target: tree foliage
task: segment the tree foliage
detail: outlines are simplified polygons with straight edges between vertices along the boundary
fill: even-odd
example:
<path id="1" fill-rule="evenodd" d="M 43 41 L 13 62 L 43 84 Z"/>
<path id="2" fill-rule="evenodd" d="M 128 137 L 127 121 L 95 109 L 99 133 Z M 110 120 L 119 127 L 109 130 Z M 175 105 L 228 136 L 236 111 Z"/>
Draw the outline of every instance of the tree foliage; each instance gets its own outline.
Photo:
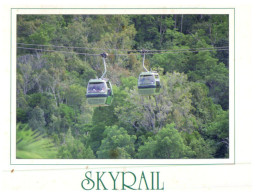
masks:
<path id="1" fill-rule="evenodd" d="M 127 131 L 121 127 L 120 129 L 118 126 L 110 126 L 112 127 L 107 127 L 104 132 L 105 136 L 105 137 L 102 141 L 101 145 L 98 151 L 97 152 L 98 158 L 117 159 L 124 159 L 131 158 L 134 153 L 134 142 L 136 138 L 135 134 L 131 136 L 127 134 Z"/>
<path id="2" fill-rule="evenodd" d="M 17 136 L 17 158 L 61 158 L 65 159 L 120 158 L 227 158 L 229 153 L 229 51 L 217 49 L 229 46 L 229 20 L 228 15 L 167 15 L 17 15 L 17 70 L 16 74 Z M 104 51 L 110 54 L 106 60 L 108 70 L 106 76 L 113 84 L 114 98 L 112 104 L 107 107 L 89 107 L 85 96 L 88 81 L 93 78 L 100 77 L 104 71 L 103 62 L 99 54 Z M 162 51 L 146 55 L 145 66 L 149 69 L 159 71 L 162 86 L 158 95 L 144 96 L 139 94 L 137 87 L 137 78 L 143 70 L 142 63 L 142 56 L 137 51 L 142 49 Z M 57 152 L 52 152 L 53 147 Z M 45 154 L 49 149 L 49 155 Z"/>
<path id="3" fill-rule="evenodd" d="M 172 124 L 168 124 L 159 131 L 155 136 L 151 137 L 146 141 L 144 145 L 141 146 L 138 150 L 138 158 L 149 158 L 172 159 L 183 158 L 184 156 L 185 146 L 183 142 L 182 138 L 177 129 L 174 128 L 175 124 L 173 122 Z"/>

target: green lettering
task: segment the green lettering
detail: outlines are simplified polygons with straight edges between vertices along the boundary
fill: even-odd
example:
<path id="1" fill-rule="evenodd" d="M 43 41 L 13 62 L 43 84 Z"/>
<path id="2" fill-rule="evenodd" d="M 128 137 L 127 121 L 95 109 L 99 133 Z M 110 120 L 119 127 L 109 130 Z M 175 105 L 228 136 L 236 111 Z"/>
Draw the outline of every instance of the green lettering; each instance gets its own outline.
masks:
<path id="1" fill-rule="evenodd" d="M 99 173 L 101 172 L 96 172 L 97 174 L 97 190 L 100 190 L 99 186 L 99 182 L 101 182 L 101 183 L 104 188 L 104 190 L 108 190 L 107 189 L 101 179 L 102 177 L 105 173 L 104 171 L 100 177 L 99 178 Z"/>
<path id="2" fill-rule="evenodd" d="M 134 173 L 130 172 L 123 172 L 122 177 L 123 178 L 122 181 L 123 181 L 122 186 L 122 190 L 125 190 L 125 186 L 126 187 L 133 190 L 136 190 L 131 187 L 132 186 L 135 184 L 136 180 L 136 175 Z M 132 185 L 130 185 L 130 186 L 125 184 L 125 179 L 124 178 L 126 177 L 124 177 L 126 173 L 129 173 L 133 175 L 134 179 L 134 181 Z"/>
<path id="3" fill-rule="evenodd" d="M 90 178 L 92 174 L 91 171 L 89 171 L 85 173 L 85 177 L 88 179 L 84 179 L 81 183 L 82 188 L 85 190 L 92 190 L 94 188 L 95 184 L 95 182 Z M 93 185 L 92 186 L 90 189 L 86 189 L 85 186 L 84 182 L 87 181 L 87 184 L 85 185 L 88 185 L 92 182 Z M 88 173 L 90 173 L 90 177 L 87 176 Z"/>
<path id="4" fill-rule="evenodd" d="M 152 190 L 154 190 L 154 172 L 151 172 L 152 178 Z"/>
<path id="5" fill-rule="evenodd" d="M 162 189 L 159 189 L 159 172 L 155 172 L 157 173 L 157 190 L 164 190 L 164 182 L 163 185 Z"/>
<path id="6" fill-rule="evenodd" d="M 117 172 L 117 174 L 116 178 L 113 177 L 112 172 L 109 172 L 110 176 L 111 175 L 114 185 L 112 186 L 114 186 L 113 190 L 116 190 L 116 180 L 119 174 L 119 172 Z"/>
<path id="7" fill-rule="evenodd" d="M 141 177 L 139 185 L 139 188 L 137 189 L 141 190 L 141 183 L 142 179 L 143 179 L 146 186 L 147 190 L 149 190 L 145 176 L 143 170 L 141 176 Z"/>

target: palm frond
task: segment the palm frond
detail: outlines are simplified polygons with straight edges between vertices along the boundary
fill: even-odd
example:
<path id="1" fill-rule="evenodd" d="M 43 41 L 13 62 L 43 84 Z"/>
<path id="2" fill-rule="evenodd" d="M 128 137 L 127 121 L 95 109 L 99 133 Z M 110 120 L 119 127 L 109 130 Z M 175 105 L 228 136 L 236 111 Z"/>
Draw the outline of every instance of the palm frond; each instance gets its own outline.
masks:
<path id="1" fill-rule="evenodd" d="M 51 139 L 43 137 L 43 135 L 41 135 L 39 131 L 34 131 L 30 129 L 28 125 L 21 124 L 17 124 L 16 133 L 16 158 L 19 159 L 49 159 L 56 158 L 57 151 Z"/>

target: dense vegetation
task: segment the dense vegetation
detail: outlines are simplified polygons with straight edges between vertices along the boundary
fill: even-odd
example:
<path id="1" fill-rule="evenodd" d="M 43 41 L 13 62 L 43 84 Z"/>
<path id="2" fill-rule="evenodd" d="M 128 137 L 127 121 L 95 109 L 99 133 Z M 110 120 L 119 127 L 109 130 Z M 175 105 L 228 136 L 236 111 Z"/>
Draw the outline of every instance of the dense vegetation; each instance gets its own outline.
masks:
<path id="1" fill-rule="evenodd" d="M 59 158 L 63 159 L 122 158 L 170 159 L 185 158 L 227 158 L 229 154 L 229 105 L 228 50 L 212 49 L 228 46 L 229 41 L 228 28 L 228 15 L 78 15 L 18 15 L 17 20 L 17 149 L 17 158 Z M 107 60 L 108 69 L 107 76 L 112 82 L 114 93 L 114 99 L 111 106 L 94 108 L 87 105 L 85 94 L 88 80 L 102 75 L 103 69 L 102 58 L 98 55 L 84 55 L 88 54 L 99 54 L 104 51 L 110 54 Z M 160 50 L 164 51 L 146 55 L 145 66 L 157 70 L 160 74 L 162 86 L 160 94 L 152 96 L 142 96 L 138 94 L 137 85 L 138 74 L 143 71 L 141 54 L 134 52 L 130 52 L 137 55 L 119 55 L 128 54 L 126 50 L 140 50 L 144 48 L 150 50 Z"/>

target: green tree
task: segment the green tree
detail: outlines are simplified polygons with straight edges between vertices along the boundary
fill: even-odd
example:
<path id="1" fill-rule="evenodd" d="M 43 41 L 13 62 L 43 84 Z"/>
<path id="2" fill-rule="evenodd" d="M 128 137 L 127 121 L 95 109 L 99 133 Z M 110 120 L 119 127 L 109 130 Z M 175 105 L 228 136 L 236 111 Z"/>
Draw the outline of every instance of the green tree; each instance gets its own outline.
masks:
<path id="1" fill-rule="evenodd" d="M 17 122 L 26 123 L 28 120 L 28 116 L 27 111 L 20 108 L 17 108 L 16 113 L 17 118 Z"/>
<path id="2" fill-rule="evenodd" d="M 61 104 L 58 110 L 59 112 L 59 114 L 56 119 L 55 119 L 58 124 L 59 122 L 58 126 L 59 128 L 55 129 L 62 132 L 67 132 L 67 130 L 73 126 L 75 122 L 76 118 L 75 117 L 75 112 L 73 108 L 65 104 Z"/>
<path id="3" fill-rule="evenodd" d="M 149 138 L 145 143 L 145 144 L 139 147 L 138 152 L 138 158 L 151 158 L 168 159 L 183 158 L 185 153 L 186 147 L 180 134 L 175 128 L 175 124 L 173 122 L 172 124 L 168 124 L 157 133 L 153 138 L 149 137 Z"/>
<path id="4" fill-rule="evenodd" d="M 82 86 L 73 84 L 75 85 L 68 86 L 70 87 L 66 90 L 65 98 L 66 96 L 67 105 L 74 108 L 75 109 L 80 109 L 81 105 L 87 100 L 85 100 L 86 88 Z"/>
<path id="5" fill-rule="evenodd" d="M 64 141 L 64 142 L 61 146 L 58 151 L 58 158 L 65 159 L 91 159 L 95 158 L 95 157 L 92 150 L 91 150 L 90 146 L 87 146 L 82 143 L 79 139 L 75 139 L 72 135 L 71 130 L 70 128 L 65 136 Z"/>
<path id="6" fill-rule="evenodd" d="M 177 51 L 172 52 L 174 53 L 166 54 L 154 54 L 154 55 L 151 60 L 151 64 L 153 64 L 152 66 L 157 68 L 159 67 L 164 68 L 164 73 L 168 72 L 171 73 L 175 71 L 178 72 L 185 72 L 186 74 L 186 70 L 185 66 L 188 62 L 190 56 L 188 53 L 184 53 Z M 188 47 L 174 47 L 173 49 L 181 50 L 182 49 L 188 49 Z"/>
<path id="7" fill-rule="evenodd" d="M 136 47 L 141 49 L 142 48 L 150 49 L 154 48 L 157 49 L 161 49 L 162 45 L 166 41 L 165 37 L 166 31 L 174 26 L 174 22 L 172 18 L 172 15 L 134 15 L 136 16 L 131 16 L 132 20 L 135 24 L 135 29 L 136 27 L 137 33 L 135 39 L 136 43 Z"/>
<path id="8" fill-rule="evenodd" d="M 37 107 L 38 107 L 43 110 L 43 113 L 45 120 L 46 123 L 45 124 L 46 126 L 50 124 L 52 120 L 51 119 L 52 115 L 56 112 L 57 108 L 56 104 L 55 106 L 55 101 L 53 95 L 49 93 L 34 93 L 30 95 L 25 96 L 27 97 L 27 104 L 28 102 L 29 109 L 24 109 L 28 111 L 27 115 L 32 114 L 28 112 Z"/>
<path id="9" fill-rule="evenodd" d="M 29 33 L 27 39 L 24 40 L 28 42 L 29 43 L 33 43 L 45 45 L 49 45 L 53 40 L 58 39 L 58 36 L 60 36 L 61 31 L 60 29 L 65 25 L 63 17 L 60 15 L 43 15 L 36 17 L 32 18 L 33 19 L 37 19 L 33 21 L 36 22 L 36 25 L 34 25 L 34 30 Z M 27 18 L 31 18 L 31 16 L 30 17 Z"/>
<path id="10" fill-rule="evenodd" d="M 97 151 L 98 158 L 116 159 L 131 158 L 133 157 L 134 153 L 134 144 L 136 137 L 135 135 L 129 136 L 131 135 L 128 135 L 126 130 L 117 126 L 110 126 L 112 127 L 107 127 L 104 132 L 106 136 L 102 141 L 101 145 L 98 152 Z"/>
<path id="11" fill-rule="evenodd" d="M 195 159 L 206 159 L 213 158 L 213 156 L 215 152 L 215 148 L 211 146 L 211 142 L 204 140 L 204 138 L 196 131 L 194 131 L 194 132 L 190 134 L 191 133 L 183 132 L 182 135 L 184 143 L 187 147 L 186 152 L 186 158 Z"/>
<path id="12" fill-rule="evenodd" d="M 33 81 L 33 71 L 30 62 L 26 61 L 24 62 L 20 62 L 20 60 L 22 59 L 18 58 L 17 69 L 17 80 L 19 81 L 18 84 L 18 93 L 19 95 L 22 91 L 25 96 L 34 86 L 36 84 Z"/>
<path id="13" fill-rule="evenodd" d="M 223 63 L 218 63 L 218 59 L 213 57 L 212 56 L 209 52 L 198 52 L 200 53 L 194 55 L 189 59 L 188 63 L 191 68 L 188 72 L 188 76 L 190 80 L 197 82 L 205 83 L 209 88 L 209 94 L 213 99 L 215 104 L 216 103 L 220 104 L 224 107 L 222 108 L 228 109 L 228 102 L 226 101 L 228 98 L 228 70 Z"/>
<path id="14" fill-rule="evenodd" d="M 91 129 L 89 135 L 89 140 L 88 142 L 94 152 L 95 156 L 99 148 L 103 139 L 107 136 L 104 134 L 105 126 L 103 123 L 100 123 L 96 125 L 94 124 Z"/>
<path id="15" fill-rule="evenodd" d="M 156 153 L 157 141 L 155 140 L 151 137 L 149 137 L 145 143 L 139 146 L 137 156 L 140 159 L 155 159 L 156 157 Z"/>
<path id="16" fill-rule="evenodd" d="M 119 87 L 122 89 L 128 88 L 130 90 L 134 88 L 137 84 L 137 78 L 136 78 L 132 76 L 128 77 L 122 77 L 121 80 L 122 85 Z"/>
<path id="17" fill-rule="evenodd" d="M 192 110 L 193 115 L 196 117 L 198 126 L 198 129 L 202 129 L 202 126 L 205 124 L 215 120 L 217 115 L 218 110 L 221 109 L 219 105 L 214 104 L 213 99 L 208 96 L 209 92 L 209 91 L 208 87 L 204 84 L 203 83 L 191 82 L 191 89 L 190 91 L 192 95 L 192 99 L 191 97 L 193 109 Z"/>
<path id="18" fill-rule="evenodd" d="M 218 110 L 217 116 L 215 120 L 205 125 L 204 132 L 209 139 L 214 141 L 212 146 L 216 148 L 216 151 L 214 155 L 215 158 L 228 158 L 229 154 L 229 112 L 227 111 Z"/>
<path id="19" fill-rule="evenodd" d="M 31 111 L 30 116 L 28 122 L 29 122 L 29 126 L 33 129 L 31 130 L 38 130 L 42 133 L 45 133 L 45 127 L 46 123 L 44 115 L 44 111 L 39 107 L 38 106 L 36 107 Z"/>
<path id="20" fill-rule="evenodd" d="M 88 33 L 89 27 L 85 21 L 83 21 L 82 17 L 76 16 L 71 20 L 73 21 L 69 23 L 65 29 L 65 30 L 62 37 L 62 41 L 64 44 L 64 45 L 80 47 L 83 47 L 88 44 Z"/>

